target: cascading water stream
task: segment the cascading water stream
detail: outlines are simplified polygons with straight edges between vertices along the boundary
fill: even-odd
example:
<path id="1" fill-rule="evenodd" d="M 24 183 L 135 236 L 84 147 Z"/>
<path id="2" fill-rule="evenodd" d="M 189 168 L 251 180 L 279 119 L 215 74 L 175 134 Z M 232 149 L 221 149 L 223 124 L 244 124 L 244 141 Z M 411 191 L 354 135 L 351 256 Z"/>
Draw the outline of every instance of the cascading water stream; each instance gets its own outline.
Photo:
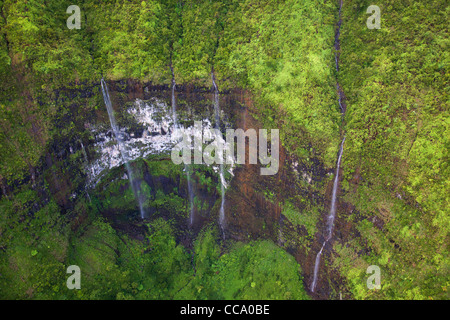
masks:
<path id="1" fill-rule="evenodd" d="M 118 144 L 120 153 L 123 161 L 125 165 L 129 181 L 134 194 L 137 201 L 139 205 L 140 213 L 141 218 L 144 219 L 144 213 L 142 201 L 138 194 L 138 191 L 134 183 L 134 177 L 132 169 L 129 163 L 129 158 L 125 146 L 123 139 L 122 141 L 121 133 L 117 125 L 108 90 L 107 85 L 102 77 L 101 82 L 102 92 L 110 121 L 113 133 L 115 137 Z"/>
<path id="2" fill-rule="evenodd" d="M 186 163 L 184 166 L 184 170 L 186 174 L 186 176 L 188 187 L 188 191 L 190 210 L 190 219 L 189 217 L 190 225 L 192 226 L 194 219 L 194 197 L 191 178 L 190 169 L 189 167 Z M 171 89 L 172 97 L 172 111 L 175 130 L 176 129 L 178 128 L 178 124 L 176 106 L 175 91 L 176 85 L 173 68 L 171 66 L 172 76 L 172 91 Z"/>
<path id="3" fill-rule="evenodd" d="M 191 179 L 191 174 L 189 168 L 189 166 L 185 165 L 185 169 L 187 180 L 188 186 L 188 190 L 190 209 L 190 224 L 192 227 L 194 220 L 194 196 Z"/>
<path id="4" fill-rule="evenodd" d="M 221 186 L 221 204 L 219 214 L 219 223 L 221 228 L 224 236 L 225 214 L 224 210 L 225 198 L 225 187 L 224 168 L 223 164 L 219 164 L 219 171 Z M 220 130 L 220 116 L 219 95 L 219 91 L 215 81 L 214 72 L 212 71 L 211 73 L 214 90 L 214 99 L 215 121 L 215 125 L 216 129 Z"/>
<path id="5" fill-rule="evenodd" d="M 314 276 L 313 281 L 311 287 L 311 291 L 314 292 L 316 287 L 318 271 L 319 271 L 320 260 L 322 253 L 323 250 L 328 240 L 325 240 L 320 250 L 316 256 L 314 270 Z"/>
<path id="6" fill-rule="evenodd" d="M 326 241 L 327 241 L 331 238 L 332 234 L 332 230 L 334 223 L 336 212 L 336 197 L 339 180 L 339 172 L 341 160 L 343 152 L 343 146 L 345 141 L 345 137 L 344 137 L 341 144 L 338 158 L 336 170 L 335 177 L 333 185 L 332 196 L 330 212 L 328 217 L 327 226 L 327 232 Z"/>
<path id="7" fill-rule="evenodd" d="M 323 250 L 328 241 L 331 239 L 333 230 L 336 213 L 336 199 L 337 191 L 339 184 L 339 173 L 341 160 L 343 152 L 343 148 L 345 140 L 345 135 L 340 146 L 333 185 L 332 195 L 331 202 L 331 206 L 329 214 L 327 218 L 325 239 L 320 250 L 319 251 L 316 256 L 314 268 L 314 272 L 313 279 L 311 286 L 311 292 L 314 292 L 317 282 L 320 263 L 321 258 Z M 335 47 L 335 54 L 336 72 L 339 72 L 339 60 L 340 40 L 339 40 L 342 21 L 341 13 L 342 9 L 343 2 L 344 1 L 340 0 L 339 13 L 339 18 L 336 31 L 335 38 L 334 49 Z M 338 97 L 339 107 L 343 118 L 345 112 L 345 107 L 342 102 L 343 98 L 343 93 L 340 86 L 337 80 L 336 85 L 338 93 Z"/>
<path id="8" fill-rule="evenodd" d="M 329 214 L 327 218 L 327 223 L 326 236 L 322 246 L 316 257 L 314 271 L 313 281 L 311 287 L 311 291 L 314 292 L 317 281 L 318 274 L 321 256 L 324 248 L 327 242 L 331 239 L 333 230 L 336 213 L 336 198 L 339 181 L 339 173 L 341 160 L 343 152 L 343 146 L 345 141 L 345 137 L 344 137 L 341 144 L 337 163 L 334 181 L 333 186 L 331 202 L 331 206 Z"/>
<path id="9" fill-rule="evenodd" d="M 79 141 L 82 148 L 82 151 L 86 165 L 87 167 L 89 164 L 89 163 L 87 155 L 83 142 L 80 139 Z M 85 185 L 85 190 L 87 197 L 89 201 L 90 203 L 91 201 L 91 200 L 87 187 L 87 185 Z"/>
<path id="10" fill-rule="evenodd" d="M 176 85 L 173 68 L 171 66 L 172 76 L 172 85 L 171 92 L 172 112 L 174 124 L 176 128 L 178 127 L 178 123 L 176 110 L 176 106 L 175 91 Z"/>

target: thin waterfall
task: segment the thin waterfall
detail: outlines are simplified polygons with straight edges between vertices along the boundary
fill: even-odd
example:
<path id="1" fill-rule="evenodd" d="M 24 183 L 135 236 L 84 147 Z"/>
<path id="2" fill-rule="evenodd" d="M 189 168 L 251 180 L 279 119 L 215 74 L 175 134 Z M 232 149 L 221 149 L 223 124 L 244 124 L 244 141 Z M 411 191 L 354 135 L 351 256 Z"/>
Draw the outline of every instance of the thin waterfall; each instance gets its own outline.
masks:
<path id="1" fill-rule="evenodd" d="M 325 239 L 320 250 L 319 251 L 316 256 L 314 268 L 314 272 L 313 279 L 311 286 L 311 291 L 314 292 L 317 283 L 318 275 L 322 253 L 325 246 L 332 236 L 333 227 L 336 214 L 336 199 L 337 191 L 339 183 L 339 173 L 344 144 L 345 140 L 345 135 L 340 146 L 336 168 L 335 176 L 333 186 L 331 204 L 330 210 L 329 214 L 327 218 Z M 340 31 L 341 26 L 342 22 L 342 17 L 341 15 L 343 2 L 344 1 L 340 0 L 339 13 L 339 18 L 335 35 L 335 43 L 334 41 L 335 54 L 336 72 L 339 72 Z M 337 80 L 336 85 L 338 93 L 338 98 L 339 106 L 343 119 L 345 112 L 345 107 L 343 104 L 343 93 L 338 81 Z"/>
<path id="2" fill-rule="evenodd" d="M 188 190 L 190 209 L 190 224 L 192 227 L 194 220 L 194 194 L 192 186 L 191 178 L 191 174 L 188 165 L 185 165 L 185 169 L 187 180 L 188 186 Z"/>
<path id="3" fill-rule="evenodd" d="M 79 139 L 80 144 L 82 148 L 82 151 L 86 165 L 86 169 L 89 165 L 89 163 L 87 155 L 83 142 Z M 89 201 L 90 203 L 91 201 L 91 199 L 89 193 L 88 194 L 87 183 L 85 186 L 85 190 L 87 197 Z"/>
<path id="4" fill-rule="evenodd" d="M 221 204 L 219 214 L 219 223 L 221 228 L 224 236 L 225 214 L 224 210 L 225 200 L 225 187 L 224 168 L 223 164 L 219 164 L 219 171 L 221 186 Z M 220 130 L 220 114 L 219 95 L 219 91 L 215 81 L 214 71 L 211 72 L 212 81 L 214 89 L 214 99 L 215 121 L 215 125 L 216 129 Z"/>
<path id="5" fill-rule="evenodd" d="M 316 256 L 314 270 L 314 276 L 313 281 L 311 287 L 311 291 L 314 292 L 315 290 L 319 268 L 322 252 L 328 240 L 325 240 L 320 250 Z"/>
<path id="6" fill-rule="evenodd" d="M 334 182 L 333 184 L 332 197 L 331 204 L 330 213 L 328 217 L 327 228 L 327 233 L 326 242 L 330 239 L 332 234 L 332 230 L 334 223 L 336 212 L 336 197 L 339 180 L 339 172 L 341 160 L 343 152 L 343 146 L 345 141 L 345 137 L 344 137 L 341 144 L 339 154 L 337 165 Z"/>
<path id="7" fill-rule="evenodd" d="M 172 76 L 172 86 L 171 90 L 172 96 L 171 95 L 172 107 L 172 112 L 175 129 L 176 128 L 178 127 L 178 123 L 176 109 L 175 91 L 176 85 L 173 68 L 171 66 Z"/>
<path id="8" fill-rule="evenodd" d="M 138 191 L 134 182 L 134 177 L 132 169 L 129 163 L 129 159 L 128 154 L 126 150 L 125 145 L 115 119 L 114 112 L 106 83 L 102 77 L 101 82 L 101 86 L 105 104 L 106 105 L 110 121 L 113 133 L 117 141 L 122 159 L 125 165 L 127 173 L 128 178 L 132 189 L 139 206 L 140 211 L 140 215 L 143 220 L 144 217 L 144 213 L 142 201 L 141 197 L 139 197 Z"/>
<path id="9" fill-rule="evenodd" d="M 194 195 L 192 186 L 191 175 L 189 165 L 185 164 L 184 169 L 186 176 L 188 187 L 188 191 L 190 210 L 190 214 L 189 221 L 191 226 L 193 225 L 194 219 Z M 171 99 L 172 103 L 172 112 L 174 124 L 175 129 L 179 128 L 178 127 L 177 111 L 176 106 L 175 91 L 176 85 L 174 73 L 172 66 L 171 65 L 172 77 L 172 86 L 171 91 L 172 95 Z"/>
<path id="10" fill-rule="evenodd" d="M 327 219 L 327 223 L 326 236 L 322 246 L 316 257 L 314 271 L 313 281 L 311 287 L 311 291 L 314 292 L 317 281 L 318 274 L 321 256 L 324 248 L 327 242 L 331 239 L 333 230 L 336 213 L 336 198 L 339 181 L 339 173 L 341 160 L 343 152 L 343 146 L 345 141 L 345 137 L 344 137 L 341 144 L 339 152 L 332 192 L 331 205 L 330 211 Z"/>
<path id="11" fill-rule="evenodd" d="M 341 113 L 342 117 L 344 116 L 345 112 L 345 105 L 343 104 L 343 100 L 344 96 L 343 92 L 338 82 L 337 81 L 336 86 L 338 94 L 338 100 L 339 106 Z"/>

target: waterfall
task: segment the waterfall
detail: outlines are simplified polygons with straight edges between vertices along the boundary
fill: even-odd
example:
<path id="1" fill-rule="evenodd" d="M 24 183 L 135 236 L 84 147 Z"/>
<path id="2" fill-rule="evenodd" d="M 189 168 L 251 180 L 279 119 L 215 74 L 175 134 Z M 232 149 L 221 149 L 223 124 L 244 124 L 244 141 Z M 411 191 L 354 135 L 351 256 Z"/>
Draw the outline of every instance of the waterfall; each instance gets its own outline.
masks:
<path id="1" fill-rule="evenodd" d="M 139 205 L 141 218 L 144 219 L 144 213 L 142 201 L 141 197 L 139 197 L 137 188 L 134 182 L 134 177 L 133 172 L 128 160 L 129 160 L 128 154 L 126 150 L 124 141 L 122 139 L 122 134 L 119 130 L 117 125 L 108 90 L 107 85 L 102 77 L 101 82 L 102 92 L 110 121 L 113 133 L 115 137 L 118 144 L 119 149 L 121 156 L 126 168 L 127 174 L 131 187 Z"/>
<path id="2" fill-rule="evenodd" d="M 344 137 L 341 144 L 338 158 L 336 171 L 333 186 L 331 204 L 330 213 L 328 217 L 327 228 L 327 233 L 326 242 L 330 239 L 332 234 L 332 230 L 334 223 L 336 212 L 336 197 L 339 180 L 339 172 L 342 154 L 343 152 L 343 146 L 345 141 L 345 137 Z"/>
<path id="3" fill-rule="evenodd" d="M 314 276 L 313 281 L 311 287 L 311 291 L 314 292 L 317 280 L 318 271 L 319 271 L 320 260 L 322 253 L 323 249 L 325 246 L 328 240 L 325 240 L 320 250 L 316 256 L 314 270 Z"/>
<path id="4" fill-rule="evenodd" d="M 224 176 L 224 168 L 223 164 L 219 164 L 219 171 L 221 186 L 221 204 L 219 214 L 219 223 L 221 228 L 224 236 L 225 214 L 224 210 L 225 198 L 225 184 L 226 184 Z M 220 114 L 219 97 L 219 93 L 218 88 L 216 84 L 214 75 L 214 71 L 211 72 L 212 81 L 214 89 L 214 101 L 215 121 L 215 125 L 216 129 L 220 130 Z"/>
<path id="5" fill-rule="evenodd" d="M 189 165 L 185 164 L 184 166 L 184 170 L 186 175 L 188 187 L 189 204 L 190 208 L 190 214 L 189 221 L 191 226 L 193 225 L 194 217 L 194 195 L 192 185 L 191 176 L 189 168 Z M 171 65 L 172 77 L 172 87 L 171 91 L 172 97 L 171 95 L 172 107 L 172 112 L 175 130 L 176 129 L 178 128 L 178 121 L 176 107 L 175 91 L 176 85 L 173 69 Z"/>
<path id="6" fill-rule="evenodd" d="M 333 185 L 331 203 L 330 211 L 327 218 L 325 239 L 320 250 L 319 251 L 316 256 L 314 268 L 314 272 L 313 279 L 311 286 L 311 291 L 314 293 L 317 282 L 320 263 L 322 253 L 325 246 L 332 236 L 333 227 L 336 214 L 336 196 L 339 183 L 339 173 L 341 160 L 343 152 L 343 148 L 345 140 L 345 135 L 340 146 Z M 334 44 L 335 52 L 335 56 L 336 72 L 339 72 L 339 68 L 340 34 L 340 30 L 342 22 L 342 18 L 341 15 L 343 2 L 340 0 L 339 11 L 339 18 L 335 35 L 335 40 Z M 343 119 L 345 112 L 345 107 L 342 102 L 343 98 L 343 93 L 340 86 L 337 80 L 336 85 L 338 93 L 338 100 L 339 106 Z"/>
<path id="7" fill-rule="evenodd" d="M 342 117 L 344 116 L 345 112 L 345 107 L 343 103 L 343 101 L 344 95 L 342 90 L 338 82 L 337 81 L 336 86 L 338 94 L 338 100 L 339 106 L 341 113 Z"/>
<path id="8" fill-rule="evenodd" d="M 172 84 L 171 93 L 172 111 L 174 124 L 175 128 L 178 126 L 178 122 L 177 118 L 176 107 L 175 93 L 176 83 L 175 81 L 173 68 L 171 66 L 172 76 Z"/>
<path id="9" fill-rule="evenodd" d="M 185 165 L 185 169 L 187 180 L 188 186 L 188 190 L 190 209 L 190 224 L 192 227 L 194 220 L 194 196 L 191 179 L 191 174 L 188 165 Z"/>
<path id="10" fill-rule="evenodd" d="M 343 150 L 343 146 L 345 141 L 345 137 L 344 137 L 341 144 L 339 152 L 338 158 L 335 175 L 333 186 L 331 202 L 331 206 L 329 214 L 327 218 L 327 223 L 326 236 L 322 246 L 316 257 L 314 271 L 313 281 L 311 287 L 311 291 L 314 292 L 316 284 L 322 252 L 327 242 L 331 239 L 333 230 L 336 213 L 336 198 L 339 181 L 339 174 L 340 166 Z"/>
<path id="11" fill-rule="evenodd" d="M 82 148 L 82 151 L 86 165 L 86 169 L 89 165 L 89 163 L 87 155 L 83 142 L 79 139 L 80 144 Z M 90 196 L 88 192 L 87 183 L 85 186 L 85 190 L 87 197 L 89 201 L 90 203 L 91 201 L 91 200 Z M 87 168 L 86 171 L 88 171 Z M 89 181 L 89 178 L 88 179 Z"/>
<path id="12" fill-rule="evenodd" d="M 88 164 L 89 163 L 87 155 L 83 142 L 79 139 L 80 144 L 82 148 L 82 152 L 86 163 Z"/>

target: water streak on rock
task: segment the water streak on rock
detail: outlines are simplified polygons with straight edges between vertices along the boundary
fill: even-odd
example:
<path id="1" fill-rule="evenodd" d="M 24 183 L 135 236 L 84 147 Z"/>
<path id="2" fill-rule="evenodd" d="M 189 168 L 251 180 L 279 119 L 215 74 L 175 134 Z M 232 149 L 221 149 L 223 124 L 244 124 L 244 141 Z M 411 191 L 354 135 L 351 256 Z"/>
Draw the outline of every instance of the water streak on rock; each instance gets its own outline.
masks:
<path id="1" fill-rule="evenodd" d="M 221 186 L 221 204 L 219 214 L 219 223 L 222 231 L 224 237 L 225 219 L 225 214 L 224 210 L 225 200 L 225 188 L 226 182 L 224 176 L 224 168 L 223 164 L 219 164 L 219 171 Z M 214 89 L 214 101 L 215 121 L 215 125 L 216 129 L 220 130 L 220 114 L 219 95 L 219 91 L 215 81 L 214 71 L 211 72 L 212 81 Z"/>
<path id="2" fill-rule="evenodd" d="M 127 173 L 130 184 L 136 199 L 139 205 L 140 215 L 142 219 L 144 218 L 143 199 L 139 196 L 137 187 L 135 183 L 134 176 L 132 168 L 129 163 L 129 159 L 127 151 L 124 142 L 122 138 L 122 132 L 120 132 L 115 118 L 113 109 L 108 90 L 107 85 L 102 77 L 101 82 L 102 92 L 110 121 L 113 133 L 119 146 L 120 153 L 126 168 Z"/>

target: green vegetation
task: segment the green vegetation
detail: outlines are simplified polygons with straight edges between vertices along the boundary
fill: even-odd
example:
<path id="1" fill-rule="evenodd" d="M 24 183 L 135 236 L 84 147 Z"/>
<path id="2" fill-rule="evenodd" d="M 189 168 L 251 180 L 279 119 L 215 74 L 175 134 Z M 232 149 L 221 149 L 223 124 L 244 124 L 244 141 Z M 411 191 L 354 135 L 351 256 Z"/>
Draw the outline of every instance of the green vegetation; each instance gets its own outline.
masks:
<path id="1" fill-rule="evenodd" d="M 62 1 L 47 7 L 36 1 L 0 1 L 2 30 L 0 48 L 2 81 L 1 96 L 1 107 L 4 114 L 1 118 L 2 164 L 0 170 L 0 179 L 13 180 L 22 177 L 22 172 L 36 165 L 47 144 L 53 138 L 52 129 L 55 119 L 66 110 L 57 109 L 53 101 L 45 96 L 43 105 L 38 105 L 41 96 L 48 95 L 61 88 L 76 87 L 86 83 L 97 83 L 102 75 L 108 79 L 135 79 L 169 84 L 171 79 L 170 66 L 174 67 L 177 83 L 196 83 L 211 86 L 210 73 L 213 67 L 217 70 L 220 88 L 224 89 L 240 85 L 255 93 L 260 111 L 267 120 L 266 126 L 281 127 L 282 140 L 289 150 L 304 158 L 305 153 L 323 159 L 327 166 L 332 166 L 337 150 L 339 119 L 334 80 L 329 66 L 333 63 L 332 45 L 335 5 L 330 3 L 317 5 L 313 0 L 300 4 L 294 1 L 260 3 L 253 1 L 199 1 L 182 3 L 175 1 L 115 1 L 103 1 L 101 5 L 85 1 L 79 4 L 82 14 L 82 28 L 69 30 L 66 25 L 68 1 Z M 281 111 L 283 119 L 276 117 Z"/>
<path id="2" fill-rule="evenodd" d="M 300 212 L 290 203 L 288 202 L 284 204 L 282 214 L 295 226 L 304 226 L 306 229 L 308 235 L 311 239 L 314 236 L 317 230 L 316 225 L 317 227 L 317 221 L 318 215 L 313 212 L 309 211 L 305 212 Z"/>
<path id="3" fill-rule="evenodd" d="M 152 214 L 149 220 L 136 222 L 136 201 L 122 167 L 111 169 L 94 188 L 86 188 L 85 156 L 79 145 L 93 143 L 91 128 L 107 121 L 98 82 L 102 77 L 114 84 L 114 101 L 123 106 L 132 99 L 127 86 L 170 85 L 173 73 L 178 85 L 210 87 L 213 69 L 220 90 L 241 88 L 252 114 L 263 128 L 280 128 L 283 151 L 282 176 L 269 177 L 250 193 L 281 207 L 281 219 L 270 224 L 280 232 L 280 247 L 299 250 L 302 262 L 322 228 L 320 216 L 326 207 L 330 177 L 325 177 L 334 167 L 342 133 L 346 135 L 342 165 L 342 177 L 337 219 L 342 230 L 336 230 L 332 251 L 324 255 L 324 265 L 339 276 L 341 283 L 332 282 L 332 293 L 344 292 L 346 298 L 367 299 L 448 299 L 450 258 L 448 254 L 449 232 L 450 148 L 448 3 L 444 1 L 380 0 L 381 30 L 366 28 L 368 0 L 345 0 L 342 13 L 340 70 L 336 73 L 333 44 L 338 11 L 338 1 L 251 0 L 193 1 L 126 0 L 80 1 L 81 29 L 69 30 L 66 25 L 68 1 L 0 0 L 0 298 L 13 299 L 307 299 L 301 277 L 305 272 L 292 256 L 268 239 L 251 239 L 249 234 L 238 235 L 249 242 L 221 241 L 215 220 L 220 189 L 213 169 L 192 165 L 195 211 L 204 221 L 201 230 L 191 231 L 186 224 L 189 213 L 186 176 L 182 168 L 159 156 L 133 161 L 145 210 Z M 66 290 L 66 268 L 74 263 L 83 269 L 82 290 Z M 370 265 L 380 265 L 382 272 L 382 290 L 367 290 L 365 269 Z M 345 93 L 346 112 L 343 123 L 339 111 L 336 79 Z M 298 169 L 294 174 L 289 166 L 295 162 Z"/>
<path id="4" fill-rule="evenodd" d="M 24 190 L 16 195 L 13 200 L 2 199 L 0 203 L 0 246 L 2 250 L 0 254 L 0 297 L 4 299 L 24 299 L 32 297 L 38 299 L 52 299 L 59 298 L 62 291 L 66 292 L 65 282 L 59 280 L 64 278 L 65 270 L 65 264 L 68 248 L 68 236 L 69 232 L 64 217 L 61 217 L 58 206 L 54 201 L 43 206 L 39 202 L 38 194 L 31 190 Z M 29 209 L 36 206 L 40 207 L 31 220 L 27 215 Z"/>
<path id="5" fill-rule="evenodd" d="M 174 225 L 160 217 L 149 224 L 146 241 L 138 241 L 116 231 L 106 221 L 96 218 L 73 235 L 69 242 L 61 233 L 55 234 L 55 229 L 36 231 L 35 237 L 46 236 L 40 240 L 28 238 L 25 232 L 23 237 L 8 245 L 7 253 L 2 255 L 1 272 L 0 297 L 20 299 L 32 298 L 39 299 L 228 299 L 307 299 L 299 273 L 299 266 L 292 257 L 268 241 L 257 242 L 243 246 L 237 245 L 230 249 L 229 253 L 219 256 L 220 251 L 215 238 L 218 233 L 211 228 L 200 234 L 196 241 L 195 250 L 195 266 L 191 265 L 191 256 L 185 248 L 176 242 Z M 65 269 L 70 264 L 78 265 L 82 271 L 82 290 L 68 290 L 65 285 L 66 278 Z M 33 224 L 42 223 L 35 217 Z"/>
<path id="6" fill-rule="evenodd" d="M 337 246 L 336 252 L 338 257 L 335 262 L 349 281 L 351 290 L 356 298 L 411 299 L 429 299 L 448 298 L 449 273 L 448 238 L 450 229 L 449 218 L 449 134 L 450 125 L 448 93 L 449 87 L 449 64 L 447 20 L 449 9 L 445 1 L 432 1 L 426 5 L 413 1 L 387 1 L 377 3 L 382 11 L 382 25 L 380 30 L 369 30 L 363 26 L 368 16 L 364 11 L 371 3 L 367 1 L 345 1 L 341 45 L 341 69 L 339 77 L 347 98 L 346 130 L 347 134 L 343 162 L 347 193 L 345 199 L 355 205 L 359 215 L 350 216 L 360 237 L 351 239 L 349 247 Z M 372 263 L 382 267 L 382 291 L 370 291 L 364 286 L 365 268 Z M 370 253 L 357 254 L 363 248 Z"/>
<path id="7" fill-rule="evenodd" d="M 180 297 L 193 299 L 308 299 L 302 285 L 299 266 L 292 257 L 269 241 L 252 242 L 247 244 L 235 243 L 228 252 L 219 257 L 219 248 L 216 243 L 216 232 L 212 229 L 206 229 L 199 237 L 195 245 L 196 258 L 195 263 L 195 279 L 184 289 L 180 293 Z"/>

